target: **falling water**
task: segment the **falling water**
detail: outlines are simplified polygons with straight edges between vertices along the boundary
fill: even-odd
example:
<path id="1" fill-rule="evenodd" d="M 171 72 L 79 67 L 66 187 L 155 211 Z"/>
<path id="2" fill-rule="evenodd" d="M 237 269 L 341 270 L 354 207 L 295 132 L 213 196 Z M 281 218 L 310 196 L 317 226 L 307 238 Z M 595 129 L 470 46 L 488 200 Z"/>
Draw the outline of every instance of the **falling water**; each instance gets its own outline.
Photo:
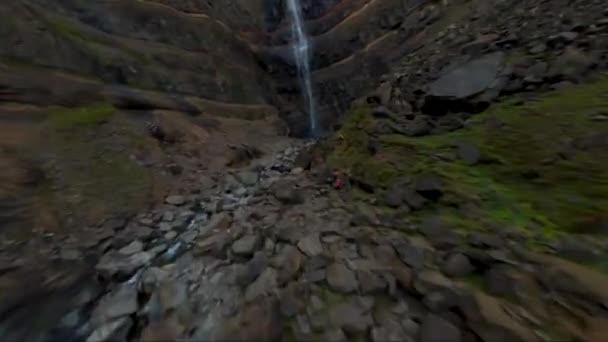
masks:
<path id="1" fill-rule="evenodd" d="M 305 103 L 308 111 L 310 130 L 311 135 L 315 136 L 318 132 L 318 125 L 315 110 L 315 106 L 312 89 L 310 67 L 310 45 L 303 27 L 303 19 L 301 9 L 299 4 L 299 0 L 287 0 L 289 12 L 292 20 L 293 50 L 299 79 L 303 90 Z"/>

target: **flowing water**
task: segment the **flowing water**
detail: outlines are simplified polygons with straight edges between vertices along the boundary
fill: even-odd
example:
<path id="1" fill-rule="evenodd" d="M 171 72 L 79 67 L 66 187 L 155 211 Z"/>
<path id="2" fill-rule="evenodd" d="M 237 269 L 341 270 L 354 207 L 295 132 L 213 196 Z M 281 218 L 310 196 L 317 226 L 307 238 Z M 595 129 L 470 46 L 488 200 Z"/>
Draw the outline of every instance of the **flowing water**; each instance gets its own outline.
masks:
<path id="1" fill-rule="evenodd" d="M 312 88 L 310 65 L 310 44 L 303 26 L 303 18 L 300 5 L 299 0 L 287 0 L 288 8 L 292 23 L 293 47 L 295 61 L 299 79 L 304 97 L 305 104 L 308 112 L 310 133 L 313 137 L 318 134 L 318 125 Z"/>

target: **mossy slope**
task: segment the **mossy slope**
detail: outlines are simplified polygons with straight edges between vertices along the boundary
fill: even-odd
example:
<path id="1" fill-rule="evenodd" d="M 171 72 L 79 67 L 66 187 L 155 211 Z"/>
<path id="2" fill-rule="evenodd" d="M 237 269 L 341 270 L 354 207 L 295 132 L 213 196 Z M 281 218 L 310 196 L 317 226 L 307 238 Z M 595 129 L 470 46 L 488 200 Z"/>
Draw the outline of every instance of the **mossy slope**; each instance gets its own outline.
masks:
<path id="1" fill-rule="evenodd" d="M 497 224 L 529 229 L 534 232 L 552 233 L 559 231 L 594 233 L 605 232 L 608 218 L 608 122 L 604 119 L 608 111 L 608 77 L 597 81 L 547 94 L 525 103 L 514 99 L 498 104 L 469 120 L 466 128 L 450 133 L 417 138 L 394 135 L 372 135 L 374 124 L 369 108 L 358 108 L 347 117 L 344 126 L 336 136 L 328 161 L 331 166 L 345 170 L 353 176 L 380 188 L 389 186 L 398 178 L 429 172 L 437 173 L 445 180 L 446 193 L 440 203 L 442 213 L 462 229 L 481 228 L 487 224 Z M 476 165 L 468 165 L 458 158 L 458 145 L 464 142 L 478 147 L 482 160 Z M 472 203 L 479 211 L 473 219 L 468 219 L 461 208 Z M 373 157 L 367 150 L 373 140 L 377 151 Z"/>

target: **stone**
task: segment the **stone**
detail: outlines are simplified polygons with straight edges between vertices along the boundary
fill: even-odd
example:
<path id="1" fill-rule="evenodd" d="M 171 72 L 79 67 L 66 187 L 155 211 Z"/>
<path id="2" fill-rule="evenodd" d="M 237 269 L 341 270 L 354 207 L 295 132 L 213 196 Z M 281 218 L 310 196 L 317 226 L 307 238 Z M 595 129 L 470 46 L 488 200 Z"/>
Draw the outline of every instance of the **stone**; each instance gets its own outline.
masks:
<path id="1" fill-rule="evenodd" d="M 400 207 L 403 203 L 404 198 L 403 200 L 404 195 L 403 194 L 403 190 L 397 187 L 392 187 L 385 193 L 384 197 L 384 201 L 389 207 L 396 208 Z"/>
<path id="2" fill-rule="evenodd" d="M 233 265 L 236 266 L 242 266 L 241 271 L 237 273 L 236 279 L 237 283 L 243 286 L 247 286 L 257 278 L 267 267 L 269 263 L 267 258 L 263 252 L 256 252 L 250 261 L 243 265 Z"/>
<path id="3" fill-rule="evenodd" d="M 127 277 L 133 274 L 138 268 L 142 267 L 148 263 L 153 259 L 154 255 L 148 252 L 139 252 L 129 256 L 126 256 L 115 251 L 110 251 L 102 257 L 96 267 L 97 271 L 109 278 L 114 276 L 123 277 Z"/>
<path id="4" fill-rule="evenodd" d="M 402 326 L 405 332 L 408 336 L 413 336 L 417 335 L 418 331 L 419 331 L 420 325 L 410 318 L 405 318 L 401 323 Z"/>
<path id="5" fill-rule="evenodd" d="M 323 247 L 320 240 L 320 233 L 313 233 L 304 237 L 299 241 L 297 245 L 300 251 L 306 255 L 306 256 L 311 257 L 317 256 L 323 253 Z"/>
<path id="6" fill-rule="evenodd" d="M 357 271 L 357 277 L 362 294 L 374 294 L 381 293 L 387 289 L 387 285 L 385 281 L 377 275 L 370 271 Z"/>
<path id="7" fill-rule="evenodd" d="M 581 81 L 584 77 L 588 75 L 593 66 L 595 66 L 597 62 L 595 58 L 588 54 L 578 49 L 570 47 L 565 50 L 562 55 L 555 59 L 551 65 L 548 72 L 548 77 L 555 80 L 563 79 L 576 82 Z"/>
<path id="8" fill-rule="evenodd" d="M 489 293 L 497 296 L 514 297 L 518 296 L 517 289 L 517 279 L 514 275 L 509 266 L 500 264 L 492 267 L 484 273 L 484 283 L 485 287 Z"/>
<path id="9" fill-rule="evenodd" d="M 278 270 L 278 279 L 280 283 L 285 283 L 291 280 L 298 273 L 301 268 L 304 261 L 304 256 L 294 246 L 288 245 L 282 249 L 278 257 L 273 260 L 273 264 Z"/>
<path id="10" fill-rule="evenodd" d="M 449 109 L 452 101 L 461 102 L 474 96 L 481 94 L 495 86 L 504 62 L 504 54 L 500 52 L 489 54 L 473 60 L 461 66 L 446 72 L 438 79 L 430 85 L 428 94 L 422 107 L 423 112 L 435 115 L 441 115 L 446 113 Z"/>
<path id="11" fill-rule="evenodd" d="M 238 178 L 242 184 L 248 187 L 254 186 L 258 183 L 259 179 L 259 175 L 257 172 L 251 171 L 245 171 L 238 174 Z"/>
<path id="12" fill-rule="evenodd" d="M 98 327 L 87 337 L 86 342 L 104 342 L 108 341 L 125 342 L 127 341 L 127 336 L 130 330 L 133 323 L 131 317 L 121 317 L 108 322 Z"/>
<path id="13" fill-rule="evenodd" d="M 452 291 L 448 289 L 444 289 L 440 290 L 432 291 L 424 297 L 423 302 L 428 309 L 432 312 L 436 313 L 440 313 L 446 311 L 450 309 L 458 306 L 458 296 Z"/>
<path id="14" fill-rule="evenodd" d="M 232 251 L 236 254 L 242 256 L 250 256 L 260 247 L 262 240 L 260 236 L 255 234 L 248 234 L 235 241 L 232 245 Z"/>
<path id="15" fill-rule="evenodd" d="M 334 327 L 341 328 L 349 334 L 366 333 L 369 328 L 373 325 L 373 320 L 372 315 L 353 300 L 347 302 L 341 303 L 331 308 L 329 312 L 329 320 Z"/>
<path id="16" fill-rule="evenodd" d="M 119 253 L 123 254 L 124 255 L 130 255 L 141 252 L 143 249 L 143 244 L 141 241 L 135 240 L 134 241 L 130 243 L 130 244 L 119 249 Z"/>
<path id="17" fill-rule="evenodd" d="M 197 255 L 201 255 L 210 254 L 216 256 L 223 256 L 225 251 L 226 247 L 230 241 L 229 236 L 225 233 L 216 233 L 201 241 L 196 242 L 194 246 L 194 253 Z"/>
<path id="18" fill-rule="evenodd" d="M 327 267 L 326 275 L 327 281 L 329 285 L 333 290 L 344 293 L 350 293 L 356 291 L 358 284 L 357 280 L 354 273 L 343 264 L 339 263 L 333 263 Z"/>
<path id="19" fill-rule="evenodd" d="M 229 229 L 232 223 L 232 217 L 227 213 L 222 212 L 217 214 L 213 215 L 209 221 L 201 230 L 201 235 L 205 236 L 212 233 L 217 232 L 224 232 Z"/>
<path id="20" fill-rule="evenodd" d="M 180 195 L 170 195 L 172 196 L 168 196 L 165 200 L 166 203 L 171 205 L 180 206 L 184 204 L 185 204 L 186 200 L 184 196 Z"/>
<path id="21" fill-rule="evenodd" d="M 162 220 L 166 222 L 171 222 L 175 219 L 175 215 L 174 212 L 170 211 L 167 211 L 163 213 Z"/>
<path id="22" fill-rule="evenodd" d="M 278 276 L 277 271 L 273 268 L 268 267 L 252 284 L 250 284 L 247 288 L 245 292 L 245 299 L 247 302 L 251 302 L 260 297 L 263 297 L 271 295 L 277 291 L 278 283 Z"/>
<path id="23" fill-rule="evenodd" d="M 187 285 L 181 281 L 175 280 L 170 280 L 162 283 L 159 287 L 157 292 L 159 301 L 163 312 L 167 312 L 171 310 L 177 309 L 187 302 L 188 298 Z"/>
<path id="24" fill-rule="evenodd" d="M 280 305 L 281 313 L 286 317 L 292 317 L 296 315 L 303 310 L 306 306 L 306 290 L 307 290 L 303 284 L 290 283 L 285 289 L 281 291 L 280 296 Z"/>
<path id="25" fill-rule="evenodd" d="M 458 342 L 462 341 L 462 333 L 458 328 L 448 321 L 439 316 L 432 314 L 428 314 L 422 322 L 418 334 L 417 341 L 424 342 Z"/>
<path id="26" fill-rule="evenodd" d="M 528 84 L 539 84 L 543 82 L 546 76 L 549 67 L 548 63 L 544 62 L 539 62 L 529 67 L 524 78 L 524 82 Z"/>
<path id="27" fill-rule="evenodd" d="M 549 45 L 553 46 L 561 44 L 566 44 L 571 42 L 575 40 L 580 35 L 576 32 L 562 32 L 560 33 L 549 37 L 547 41 Z"/>
<path id="28" fill-rule="evenodd" d="M 395 278 L 399 284 L 404 289 L 408 290 L 412 288 L 413 273 L 410 268 L 405 265 L 398 259 L 394 259 L 390 265 L 391 269 L 391 273 Z"/>
<path id="29" fill-rule="evenodd" d="M 458 145 L 458 154 L 461 160 L 462 160 L 468 165 L 474 165 L 478 163 L 481 157 L 481 154 L 478 147 L 472 143 L 464 142 L 460 142 Z"/>
<path id="30" fill-rule="evenodd" d="M 538 43 L 530 48 L 529 52 L 532 54 L 537 54 L 545 52 L 547 49 L 547 48 L 546 44 L 542 43 Z"/>
<path id="31" fill-rule="evenodd" d="M 400 258 L 404 263 L 415 269 L 419 269 L 423 267 L 425 263 L 426 257 L 426 253 L 424 248 L 415 245 L 410 243 L 403 243 L 396 246 L 395 247 Z"/>
<path id="32" fill-rule="evenodd" d="M 357 203 L 356 207 L 351 220 L 351 224 L 355 226 L 375 225 L 379 225 L 380 222 L 375 212 L 373 207 L 362 203 Z"/>
<path id="33" fill-rule="evenodd" d="M 392 320 L 385 321 L 380 326 L 372 328 L 371 335 L 372 341 L 377 342 L 383 342 L 385 341 L 390 342 L 413 341 L 410 336 L 408 336 L 403 328 L 399 323 Z"/>
<path id="34" fill-rule="evenodd" d="M 322 339 L 323 341 L 334 342 L 344 342 L 348 341 L 348 340 L 342 329 L 333 329 L 326 331 L 323 335 Z"/>
<path id="35" fill-rule="evenodd" d="M 164 236 L 165 239 L 168 240 L 172 240 L 176 238 L 178 234 L 175 231 L 171 230 L 172 231 L 168 231 Z"/>
<path id="36" fill-rule="evenodd" d="M 453 287 L 453 282 L 442 274 L 436 271 L 428 270 L 417 273 L 414 283 L 414 286 L 417 292 L 421 294 L 426 294 L 432 291 Z"/>
<path id="37" fill-rule="evenodd" d="M 404 201 L 411 209 L 416 210 L 421 210 L 428 202 L 428 200 L 424 197 L 419 194 L 415 191 L 411 189 L 406 189 L 404 193 L 403 194 L 403 199 Z"/>
<path id="38" fill-rule="evenodd" d="M 413 118 L 408 120 L 403 121 L 402 124 L 404 127 L 404 134 L 408 136 L 415 137 L 419 137 L 427 135 L 431 133 L 432 129 L 432 125 L 428 116 L 424 115 L 417 115 Z"/>
<path id="39" fill-rule="evenodd" d="M 432 200 L 436 200 L 443 195 L 443 183 L 440 177 L 434 174 L 421 174 L 416 177 L 414 181 L 414 190 L 426 198 Z"/>
<path id="40" fill-rule="evenodd" d="M 474 268 L 469 259 L 466 255 L 459 253 L 455 253 L 448 256 L 442 266 L 441 269 L 444 274 L 451 277 L 460 277 L 465 276 L 473 272 Z"/>
<path id="41" fill-rule="evenodd" d="M 299 191 L 295 188 L 295 184 L 291 182 L 283 181 L 279 181 L 274 184 L 272 192 L 275 198 L 281 202 L 285 204 L 298 204 L 303 202 L 303 199 Z"/>
<path id="42" fill-rule="evenodd" d="M 138 295 L 137 288 L 134 284 L 124 283 L 101 299 L 93 311 L 92 315 L 92 320 L 98 324 L 102 324 L 110 321 L 114 319 L 129 315 L 136 312 L 138 308 L 137 295 Z"/>
<path id="43" fill-rule="evenodd" d="M 222 323 L 221 333 L 213 339 L 208 336 L 202 336 L 193 338 L 193 340 L 204 341 L 210 340 L 225 341 L 248 341 L 253 339 L 263 341 L 281 341 L 282 329 L 284 325 L 280 312 L 278 304 L 275 300 L 263 300 L 248 304 L 239 310 L 238 315 Z"/>

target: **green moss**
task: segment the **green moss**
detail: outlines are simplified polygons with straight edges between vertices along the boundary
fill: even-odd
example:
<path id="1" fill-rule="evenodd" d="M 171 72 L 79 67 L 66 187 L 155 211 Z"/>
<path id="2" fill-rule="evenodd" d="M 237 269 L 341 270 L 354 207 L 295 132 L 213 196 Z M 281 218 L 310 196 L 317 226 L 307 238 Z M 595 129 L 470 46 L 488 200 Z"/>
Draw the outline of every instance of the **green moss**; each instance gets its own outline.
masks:
<path id="1" fill-rule="evenodd" d="M 110 119 L 115 112 L 115 109 L 110 104 L 104 103 L 100 103 L 98 104 L 75 108 L 67 109 L 69 108 L 59 108 L 52 110 L 49 114 L 50 121 L 54 128 L 59 129 L 68 129 L 75 128 L 79 126 L 88 126 L 100 124 Z"/>
<path id="2" fill-rule="evenodd" d="M 484 229 L 488 224 L 520 228 L 542 237 L 550 237 L 560 231 L 583 233 L 596 233 L 608 220 L 608 144 L 608 123 L 590 120 L 592 116 L 601 113 L 608 113 L 608 77 L 596 82 L 550 93 L 522 105 L 514 101 L 505 101 L 476 116 L 468 122 L 467 128 L 444 134 L 417 138 L 394 135 L 377 136 L 377 153 L 373 156 L 367 152 L 367 144 L 374 138 L 368 133 L 374 124 L 368 108 L 358 109 L 348 116 L 334 143 L 335 147 L 328 158 L 333 167 L 348 169 L 352 174 L 375 186 L 386 186 L 399 177 L 431 172 L 441 176 L 445 184 L 445 194 L 439 204 L 442 214 L 459 229 Z M 479 164 L 470 166 L 457 159 L 457 142 L 470 142 L 479 148 L 482 158 Z M 458 208 L 464 203 L 474 203 L 480 210 L 480 217 L 466 218 Z"/>
<path id="3" fill-rule="evenodd" d="M 67 39 L 77 45 L 84 48 L 86 52 L 98 57 L 109 55 L 107 50 L 111 48 L 118 48 L 133 58 L 140 62 L 145 63 L 149 62 L 148 56 L 123 44 L 117 44 L 117 41 L 99 33 L 96 34 L 87 32 L 75 22 L 69 20 L 58 16 L 49 16 L 46 21 L 50 28 L 59 35 Z"/>
<path id="4" fill-rule="evenodd" d="M 80 220 L 94 222 L 113 214 L 128 214 L 143 207 L 155 197 L 158 187 L 152 172 L 131 159 L 130 154 L 136 152 L 138 147 L 134 145 L 131 137 L 120 132 L 127 129 L 122 121 L 118 119 L 112 107 L 106 104 L 97 104 L 73 109 L 54 109 L 41 135 L 45 137 L 40 148 L 49 162 L 46 168 L 47 178 L 45 184 L 39 187 L 38 194 L 48 206 L 58 213 L 58 219 L 67 215 Z M 106 125 L 97 125 L 105 121 Z"/>

